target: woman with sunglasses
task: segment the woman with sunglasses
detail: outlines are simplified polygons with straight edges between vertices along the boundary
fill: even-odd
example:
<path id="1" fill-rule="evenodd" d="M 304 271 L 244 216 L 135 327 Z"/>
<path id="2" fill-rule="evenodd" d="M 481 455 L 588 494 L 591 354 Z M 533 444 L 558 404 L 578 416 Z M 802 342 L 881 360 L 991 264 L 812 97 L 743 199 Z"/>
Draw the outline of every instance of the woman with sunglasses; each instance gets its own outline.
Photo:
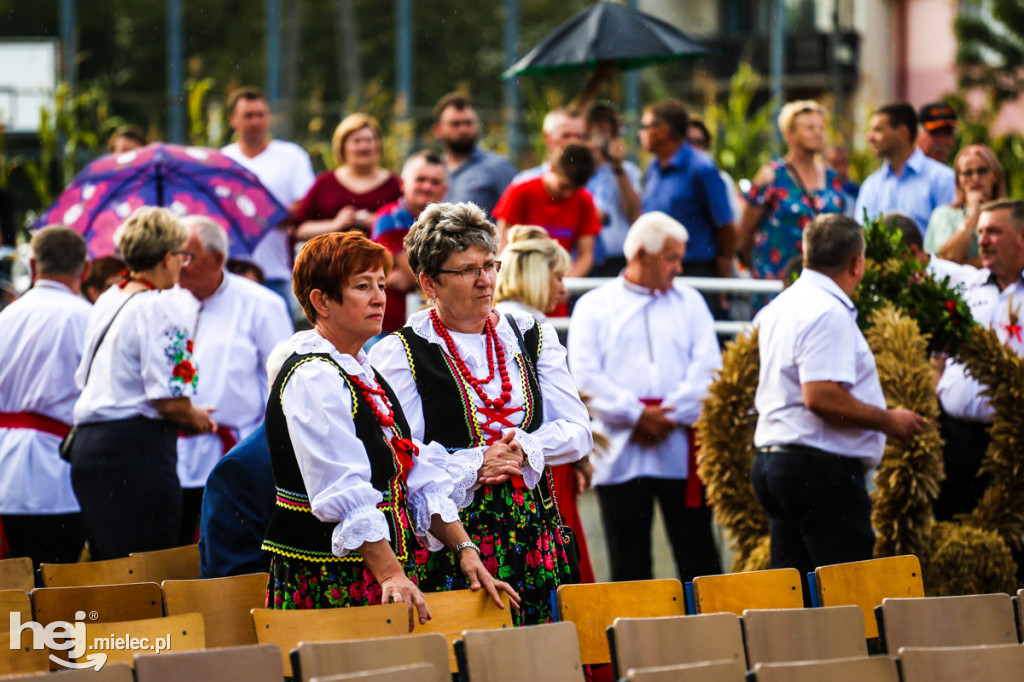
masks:
<path id="1" fill-rule="evenodd" d="M 1004 172 L 993 151 L 985 145 L 970 145 L 961 150 L 955 159 L 954 166 L 956 173 L 956 195 L 952 204 L 936 208 L 929 221 L 925 237 L 925 249 L 943 259 L 976 267 L 981 266 L 976 229 L 983 204 L 1006 196 Z"/>
<path id="2" fill-rule="evenodd" d="M 548 467 L 576 461 L 593 449 L 589 418 L 566 366 L 566 353 L 550 324 L 540 324 L 528 313 L 497 314 L 492 305 L 500 262 L 496 260 L 498 241 L 496 228 L 475 204 L 432 204 L 425 209 L 404 240 L 409 262 L 432 306 L 413 315 L 404 328 L 380 341 L 370 352 L 371 361 L 391 385 L 408 421 L 412 437 L 428 444 L 420 456 L 428 458 L 454 478 L 454 498 L 471 539 L 478 545 L 486 569 L 509 583 L 522 597 L 521 609 L 513 615 L 516 626 L 551 621 L 550 594 L 571 576 Z M 450 556 L 435 553 L 429 558 L 428 579 L 439 589 L 460 589 L 466 587 Z"/>

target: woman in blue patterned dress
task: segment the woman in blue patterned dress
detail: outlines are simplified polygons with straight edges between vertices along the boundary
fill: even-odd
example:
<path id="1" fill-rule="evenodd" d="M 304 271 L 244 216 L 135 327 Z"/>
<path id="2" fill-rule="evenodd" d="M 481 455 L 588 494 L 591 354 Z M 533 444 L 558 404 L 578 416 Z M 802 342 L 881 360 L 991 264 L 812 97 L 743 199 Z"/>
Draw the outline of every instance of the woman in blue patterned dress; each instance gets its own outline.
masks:
<path id="1" fill-rule="evenodd" d="M 786 155 L 767 164 L 759 170 L 746 197 L 747 202 L 740 221 L 740 250 L 752 247 L 751 271 L 754 277 L 761 279 L 779 279 L 788 261 L 802 252 L 802 232 L 819 213 L 845 213 L 850 198 L 843 193 L 841 179 L 818 158 L 825 145 L 824 109 L 815 101 L 793 101 L 783 106 L 778 119 L 779 128 L 788 146 Z"/>

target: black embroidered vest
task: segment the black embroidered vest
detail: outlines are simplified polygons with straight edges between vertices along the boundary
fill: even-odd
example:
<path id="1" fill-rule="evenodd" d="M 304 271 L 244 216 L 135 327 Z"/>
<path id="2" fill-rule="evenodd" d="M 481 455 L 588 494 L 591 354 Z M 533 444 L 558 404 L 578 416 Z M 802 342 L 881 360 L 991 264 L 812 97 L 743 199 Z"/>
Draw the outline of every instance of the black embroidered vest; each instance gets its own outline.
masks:
<path id="1" fill-rule="evenodd" d="M 262 549 L 279 555 L 315 562 L 361 562 L 362 558 L 354 551 L 341 559 L 332 553 L 332 533 L 337 524 L 333 522 L 322 522 L 313 515 L 307 493 L 291 442 L 281 401 L 284 389 L 293 371 L 302 364 L 309 362 L 325 362 L 340 374 L 351 390 L 356 435 L 363 444 L 371 467 L 371 485 L 383 494 L 383 500 L 378 506 L 387 520 L 395 553 L 401 562 L 408 558 L 407 531 L 409 526 L 406 508 L 406 493 L 397 457 L 361 392 L 345 371 L 327 354 L 294 354 L 285 362 L 271 389 L 266 412 L 266 428 L 276 486 L 276 503 L 271 515 Z M 396 397 L 389 386 L 378 373 L 376 377 L 395 410 L 393 430 L 401 437 L 407 436 L 409 429 Z"/>

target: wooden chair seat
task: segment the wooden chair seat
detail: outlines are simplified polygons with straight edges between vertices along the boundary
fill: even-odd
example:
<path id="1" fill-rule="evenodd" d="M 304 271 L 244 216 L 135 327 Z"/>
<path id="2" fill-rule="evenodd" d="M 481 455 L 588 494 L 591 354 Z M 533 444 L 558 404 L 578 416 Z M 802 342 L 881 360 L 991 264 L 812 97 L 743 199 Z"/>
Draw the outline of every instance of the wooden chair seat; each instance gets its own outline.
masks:
<path id="1" fill-rule="evenodd" d="M 35 586 L 34 574 L 32 560 L 26 556 L 0 560 L 0 590 L 20 590 L 29 593 Z"/>
<path id="2" fill-rule="evenodd" d="M 781 663 L 759 663 L 755 665 L 748 680 L 752 682 L 818 682 L 824 680 L 831 682 L 899 682 L 900 678 L 895 660 L 887 656 L 870 656 L 838 659 Z"/>
<path id="3" fill-rule="evenodd" d="M 791 609 L 748 610 L 743 613 L 743 627 L 745 635 L 748 667 L 753 668 L 757 663 L 786 662 L 861 657 L 868 655 L 863 629 L 863 621 L 859 607 L 849 606 Z"/>
<path id="4" fill-rule="evenodd" d="M 902 682 L 962 682 L 968 680 L 975 680 L 987 682 L 1018 682 L 1024 679 L 1024 646 L 1017 644 L 958 647 L 936 647 L 932 648 L 904 647 L 899 650 L 898 657 Z"/>
<path id="5" fill-rule="evenodd" d="M 312 682 L 419 682 L 429 678 L 432 672 L 432 666 L 428 664 L 414 664 L 352 673 L 313 678 Z"/>
<path id="6" fill-rule="evenodd" d="M 427 634 L 436 633 L 444 636 L 448 644 L 450 670 L 453 674 L 459 671 L 454 650 L 454 643 L 467 630 L 490 630 L 513 629 L 511 611 L 507 598 L 503 600 L 504 608 L 498 608 L 490 596 L 482 589 L 478 591 L 462 590 L 443 592 L 429 592 L 424 594 L 432 617 L 425 625 L 416 625 L 415 634 Z"/>
<path id="7" fill-rule="evenodd" d="M 584 682 L 583 666 L 578 654 L 579 646 L 575 626 L 569 621 L 503 630 L 481 631 L 467 631 L 456 645 L 460 661 L 459 666 L 462 682 L 521 682 L 526 679 L 535 682 Z"/>
<path id="8" fill-rule="evenodd" d="M 652 668 L 630 669 L 624 679 L 628 682 L 744 682 L 746 674 L 746 668 L 740 661 L 709 661 L 697 663 Z"/>
<path id="9" fill-rule="evenodd" d="M 682 585 L 678 580 L 647 580 L 627 582 L 563 585 L 558 588 L 557 595 L 559 619 L 572 622 L 576 625 L 580 646 L 581 661 L 585 664 L 603 664 L 611 662 L 611 655 L 605 630 L 619 617 L 647 618 L 652 617 L 685 615 L 685 602 Z"/>
<path id="10" fill-rule="evenodd" d="M 57 621 L 73 622 L 77 612 L 85 612 L 88 622 L 115 622 L 163 617 L 162 599 L 160 586 L 151 582 L 75 587 L 59 587 L 37 588 L 32 591 L 34 619 L 44 625 Z"/>
<path id="11" fill-rule="evenodd" d="M 244 575 L 198 580 L 165 580 L 162 585 L 164 607 L 168 616 L 196 612 L 203 614 L 205 627 L 207 648 L 249 645 L 258 643 L 251 615 L 252 609 L 262 608 L 266 601 L 268 573 L 256 573 Z"/>
<path id="12" fill-rule="evenodd" d="M 143 582 L 147 581 L 145 560 L 141 557 L 130 557 L 101 561 L 67 564 L 40 564 L 43 587 L 71 587 L 119 584 Z"/>
<path id="13" fill-rule="evenodd" d="M 651 668 L 696 663 L 711 660 L 732 660 L 745 664 L 743 636 L 739 617 L 731 613 L 714 613 L 689 616 L 679 616 L 652 618 L 616 618 L 608 633 L 614 671 L 616 679 L 629 669 Z"/>
<path id="14" fill-rule="evenodd" d="M 140 655 L 135 658 L 135 682 L 189 682 L 205 680 L 242 680 L 246 682 L 281 682 L 283 675 L 280 651 L 275 645 L 252 645 L 154 655 Z"/>
<path id="15" fill-rule="evenodd" d="M 821 606 L 858 605 L 863 611 L 864 629 L 866 638 L 875 638 L 880 635 L 873 609 L 881 604 L 884 598 L 908 598 L 925 597 L 920 562 L 916 556 L 905 555 L 819 567 L 815 571 L 818 595 Z"/>
<path id="16" fill-rule="evenodd" d="M 159 584 L 166 580 L 192 580 L 200 578 L 200 555 L 197 543 L 168 549 L 148 552 L 131 553 L 131 557 L 142 557 L 145 562 L 147 579 Z"/>
<path id="17" fill-rule="evenodd" d="M 1008 594 L 982 594 L 973 595 L 903 599 L 886 598 L 876 610 L 881 631 L 888 651 L 893 653 L 903 647 L 966 646 L 988 644 L 1009 644 L 1019 642 L 1012 601 Z"/>
<path id="18" fill-rule="evenodd" d="M 89 653 L 106 653 L 108 663 L 125 663 L 134 667 L 135 654 L 160 653 L 170 653 L 199 650 L 205 648 L 204 624 L 202 614 L 193 613 L 162 618 L 102 623 L 86 623 L 86 636 L 90 646 Z M 131 638 L 139 640 L 147 640 L 150 649 L 132 648 L 127 644 Z M 168 647 L 165 651 L 156 652 L 155 648 L 162 642 Z M 97 645 L 97 638 L 105 638 L 107 646 Z"/>
<path id="19" fill-rule="evenodd" d="M 430 675 L 424 675 L 421 679 L 425 682 L 451 682 L 448 645 L 443 635 L 435 633 L 346 641 L 318 642 L 302 641 L 292 653 L 291 659 L 295 678 L 301 682 L 308 682 L 312 679 L 370 670 L 384 661 L 393 666 L 429 664 L 434 672 Z"/>
<path id="20" fill-rule="evenodd" d="M 697 613 L 709 613 L 728 612 L 740 616 L 745 609 L 800 608 L 804 606 L 800 572 L 795 568 L 756 571 L 697 577 L 693 582 L 694 597 Z"/>
<path id="21" fill-rule="evenodd" d="M 60 672 L 59 682 L 135 682 L 131 667 L 122 663 L 104 665 L 99 671 L 93 669 L 71 670 L 64 670 Z M 53 673 L 46 672 L 21 675 L 4 676 L 0 678 L 4 682 L 54 682 Z"/>
<path id="22" fill-rule="evenodd" d="M 28 593 L 18 589 L 0 591 L 0 676 L 5 675 L 40 673 L 48 672 L 50 668 L 49 653 L 46 649 L 33 649 L 33 634 L 31 630 L 23 630 L 20 639 L 21 649 L 10 649 L 11 626 L 10 615 L 17 612 L 22 625 L 33 620 L 31 601 Z"/>

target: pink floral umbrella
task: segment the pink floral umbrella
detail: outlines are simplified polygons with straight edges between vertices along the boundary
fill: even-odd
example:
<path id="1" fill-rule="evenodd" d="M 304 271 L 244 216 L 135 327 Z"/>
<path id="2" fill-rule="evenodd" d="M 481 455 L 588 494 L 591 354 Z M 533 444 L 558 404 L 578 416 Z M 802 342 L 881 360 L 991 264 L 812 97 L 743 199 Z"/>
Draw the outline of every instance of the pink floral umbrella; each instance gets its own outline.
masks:
<path id="1" fill-rule="evenodd" d="M 214 149 L 155 143 L 123 154 L 105 156 L 95 161 L 80 172 L 52 206 L 33 224 L 32 230 L 57 222 L 77 231 L 85 237 L 92 258 L 116 254 L 113 235 L 118 226 L 140 205 L 165 206 L 178 215 L 206 215 L 227 229 L 231 256 L 248 256 L 267 231 L 287 219 L 288 213 L 251 172 Z"/>

